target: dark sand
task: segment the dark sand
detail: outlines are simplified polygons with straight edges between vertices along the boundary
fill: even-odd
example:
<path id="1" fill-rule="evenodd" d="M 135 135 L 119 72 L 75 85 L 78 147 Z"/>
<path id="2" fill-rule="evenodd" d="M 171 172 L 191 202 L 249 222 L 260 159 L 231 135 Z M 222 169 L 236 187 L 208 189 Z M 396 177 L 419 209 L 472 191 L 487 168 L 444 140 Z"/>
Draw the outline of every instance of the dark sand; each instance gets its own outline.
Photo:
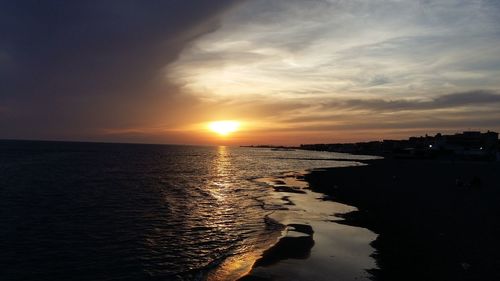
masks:
<path id="1" fill-rule="evenodd" d="M 374 160 L 367 166 L 329 169 L 325 171 L 314 171 L 306 177 L 312 189 L 329 195 L 332 200 L 357 207 L 360 210 L 343 215 L 346 224 L 368 228 L 379 235 L 372 245 L 376 250 L 375 256 L 379 269 L 371 270 L 374 280 L 500 280 L 500 163 L 496 162 L 483 163 L 422 160 Z"/>

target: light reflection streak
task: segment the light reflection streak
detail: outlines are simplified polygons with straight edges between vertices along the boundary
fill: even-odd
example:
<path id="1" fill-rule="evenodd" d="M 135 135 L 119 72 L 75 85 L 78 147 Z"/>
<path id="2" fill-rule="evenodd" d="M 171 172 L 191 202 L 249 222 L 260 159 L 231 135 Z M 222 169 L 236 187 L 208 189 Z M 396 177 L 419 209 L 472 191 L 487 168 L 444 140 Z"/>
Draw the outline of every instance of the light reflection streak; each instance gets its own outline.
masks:
<path id="1" fill-rule="evenodd" d="M 244 184 L 233 176 L 238 173 L 234 170 L 241 166 L 234 163 L 235 159 L 231 153 L 231 148 L 224 146 L 217 147 L 217 154 L 213 162 L 214 179 L 210 186 L 210 193 L 218 202 L 217 209 L 213 211 L 219 215 L 226 215 L 230 214 L 236 217 L 232 219 L 237 219 L 242 216 L 248 216 L 251 214 L 245 214 L 246 210 L 239 202 L 238 196 L 234 193 L 237 188 L 244 188 L 244 186 L 237 186 Z M 221 264 L 207 274 L 206 279 L 210 281 L 229 280 L 237 280 L 250 272 L 254 264 L 261 256 L 263 252 L 271 245 L 277 242 L 278 238 L 281 237 L 281 231 L 267 231 L 244 244 L 238 246 L 238 249 L 234 250 Z M 235 231 L 224 225 L 224 219 L 216 227 L 223 228 L 228 231 Z"/>
<path id="2" fill-rule="evenodd" d="M 225 146 L 219 146 L 217 150 L 217 154 L 213 162 L 214 170 L 214 179 L 209 190 L 212 196 L 213 196 L 219 201 L 225 201 L 229 190 L 227 189 L 231 188 L 231 182 L 230 178 L 232 166 L 231 162 L 229 149 Z"/>

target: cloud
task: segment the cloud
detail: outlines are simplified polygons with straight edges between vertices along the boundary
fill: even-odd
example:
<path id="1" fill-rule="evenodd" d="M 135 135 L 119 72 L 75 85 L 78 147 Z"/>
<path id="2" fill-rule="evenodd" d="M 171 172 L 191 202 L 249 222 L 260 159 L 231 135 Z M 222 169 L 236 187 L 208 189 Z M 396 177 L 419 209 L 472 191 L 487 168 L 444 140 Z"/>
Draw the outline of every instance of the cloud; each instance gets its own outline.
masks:
<path id="1" fill-rule="evenodd" d="M 387 111 L 391 112 L 402 111 L 415 111 L 441 109 L 456 109 L 462 107 L 469 107 L 480 106 L 483 108 L 490 108 L 488 107 L 498 108 L 500 101 L 500 94 L 492 91 L 484 90 L 476 90 L 467 92 L 447 94 L 431 98 L 407 99 L 375 99 L 371 98 L 363 99 L 350 99 L 335 101 L 331 103 L 325 104 L 324 108 L 339 109 L 367 110 L 374 112 Z"/>
<path id="2" fill-rule="evenodd" d="M 256 125 L 251 130 L 265 137 L 274 131 L 311 139 L 320 134 L 324 136 L 342 131 L 344 135 L 360 135 L 374 127 L 385 133 L 430 129 L 439 126 L 454 128 L 459 124 L 500 129 L 499 109 L 500 75 L 500 5 L 495 1 L 424 0 L 420 1 L 364 0 L 342 1 L 333 0 L 171 1 L 53 1 L 44 4 L 34 0 L 3 1 L 0 6 L 0 107 L 9 110 L 0 110 L 0 137 L 73 138 L 99 137 L 103 132 L 108 137 L 131 139 L 135 133 L 142 140 L 147 134 L 158 140 L 163 133 L 167 142 L 195 136 L 187 128 L 184 137 L 173 133 L 205 121 L 215 119 L 243 119 Z"/>
<path id="3" fill-rule="evenodd" d="M 500 82 L 496 78 L 500 73 L 500 51 L 497 47 L 500 43 L 498 5 L 487 1 L 282 1 L 257 1 L 248 1 L 224 17 L 218 30 L 197 40 L 181 54 L 180 59 L 170 66 L 168 78 L 183 85 L 184 89 L 200 96 L 236 97 L 265 94 L 285 98 L 295 97 L 308 98 L 350 96 L 366 97 L 372 95 L 389 95 L 399 97 L 414 97 L 458 91 L 467 91 L 479 88 L 496 90 L 500 89 Z"/>
<path id="4" fill-rule="evenodd" d="M 296 134 L 325 133 L 346 135 L 369 131 L 372 135 L 394 135 L 401 131 L 407 132 L 411 131 L 423 134 L 431 132 L 448 131 L 458 131 L 470 128 L 479 130 L 498 129 L 500 117 L 500 94 L 490 91 L 476 90 L 467 92 L 446 94 L 432 98 L 410 99 L 339 99 L 334 102 L 318 103 L 303 107 L 301 111 L 293 110 L 282 110 L 276 109 L 276 116 L 280 116 L 281 125 L 273 129 L 282 132 L 292 132 Z"/>
<path id="5" fill-rule="evenodd" d="M 171 107 L 186 103 L 175 97 L 180 92 L 176 86 L 166 84 L 158 79 L 164 66 L 177 58 L 179 52 L 194 39 L 217 28 L 219 16 L 239 2 L 235 0 L 211 1 L 139 1 L 133 0 L 117 1 L 57 1 L 43 2 L 32 0 L 2 1 L 0 5 L 0 106 L 10 108 L 9 113 L 4 115 L 0 123 L 2 130 L 0 137 L 15 137 L 42 138 L 75 136 L 79 138 L 103 127 L 123 127 L 165 122 L 162 114 Z"/>
<path id="6" fill-rule="evenodd" d="M 270 126 L 274 130 L 300 134 L 301 130 L 326 134 L 355 134 L 377 127 L 386 134 L 390 130 L 406 131 L 443 128 L 476 127 L 500 130 L 499 102 L 500 46 L 500 5 L 493 1 L 458 1 L 454 0 L 436 1 L 366 1 L 362 0 L 348 1 L 263 1 L 257 0 L 245 2 L 224 16 L 218 29 L 197 39 L 181 53 L 178 60 L 168 66 L 167 79 L 181 86 L 183 91 L 212 103 L 234 101 L 256 110 L 267 105 L 269 100 L 287 105 L 291 108 L 276 108 L 273 113 L 259 119 L 264 123 L 262 133 Z"/>

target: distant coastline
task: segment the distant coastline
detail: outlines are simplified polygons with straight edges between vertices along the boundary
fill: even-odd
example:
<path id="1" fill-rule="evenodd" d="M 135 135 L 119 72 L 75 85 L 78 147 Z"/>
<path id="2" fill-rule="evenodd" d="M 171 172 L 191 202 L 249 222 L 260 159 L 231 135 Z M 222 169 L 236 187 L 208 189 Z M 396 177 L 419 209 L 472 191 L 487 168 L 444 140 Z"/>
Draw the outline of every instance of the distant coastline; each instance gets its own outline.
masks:
<path id="1" fill-rule="evenodd" d="M 373 141 L 353 143 L 337 143 L 315 144 L 301 144 L 298 148 L 308 150 L 339 152 L 344 153 L 374 155 L 383 156 L 387 158 L 412 159 L 449 159 L 472 160 L 486 160 L 491 161 L 500 160 L 500 142 L 498 132 L 488 131 L 483 133 L 479 131 L 466 131 L 450 135 L 446 135 L 439 133 L 433 136 L 428 135 L 415 137 L 411 137 L 405 140 L 393 140 Z"/>

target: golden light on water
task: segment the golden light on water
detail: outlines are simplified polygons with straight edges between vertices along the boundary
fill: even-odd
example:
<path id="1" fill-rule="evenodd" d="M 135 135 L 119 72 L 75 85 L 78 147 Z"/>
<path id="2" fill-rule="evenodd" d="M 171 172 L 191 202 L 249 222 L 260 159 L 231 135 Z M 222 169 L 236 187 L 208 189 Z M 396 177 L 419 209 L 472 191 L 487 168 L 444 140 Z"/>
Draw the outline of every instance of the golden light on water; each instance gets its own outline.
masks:
<path id="1" fill-rule="evenodd" d="M 208 124 L 208 128 L 212 131 L 222 136 L 226 136 L 230 134 L 231 133 L 238 131 L 240 127 L 240 122 L 234 121 L 225 120 L 223 121 L 217 121 L 211 122 Z"/>

